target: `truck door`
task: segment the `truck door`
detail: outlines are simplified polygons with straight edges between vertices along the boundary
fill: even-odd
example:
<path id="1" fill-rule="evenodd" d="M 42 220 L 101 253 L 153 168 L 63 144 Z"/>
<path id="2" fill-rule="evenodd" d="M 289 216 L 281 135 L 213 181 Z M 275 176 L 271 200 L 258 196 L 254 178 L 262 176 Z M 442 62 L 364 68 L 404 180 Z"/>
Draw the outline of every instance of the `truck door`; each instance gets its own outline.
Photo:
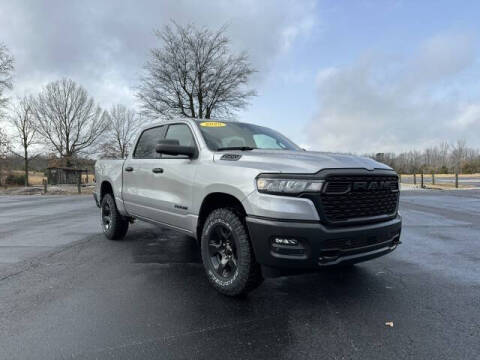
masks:
<path id="1" fill-rule="evenodd" d="M 166 224 L 184 229 L 191 230 L 192 219 L 190 218 L 193 199 L 193 186 L 198 160 L 189 158 L 183 155 L 174 156 L 163 154 L 158 162 L 162 172 L 158 177 L 162 190 L 161 200 L 156 204 L 161 212 L 159 215 Z M 169 124 L 164 137 L 164 139 L 177 140 L 181 146 L 193 146 L 199 148 L 193 136 L 192 129 L 185 123 Z"/>
<path id="2" fill-rule="evenodd" d="M 185 156 L 179 156 L 161 155 L 155 152 L 155 147 L 162 138 L 179 140 L 180 145 L 197 146 L 191 130 L 186 123 L 177 123 L 149 129 L 144 131 L 138 141 L 133 156 L 124 163 L 124 188 L 123 198 L 128 212 L 137 216 L 186 230 L 191 230 L 192 221 L 188 216 L 191 210 L 193 197 L 192 188 L 198 160 L 190 159 Z"/>
<path id="3" fill-rule="evenodd" d="M 150 219 L 156 218 L 155 203 L 159 200 L 155 200 L 160 194 L 156 191 L 158 180 L 152 170 L 157 167 L 160 158 L 160 154 L 156 153 L 155 148 L 159 141 L 162 140 L 166 129 L 165 125 L 154 127 L 143 131 L 138 140 L 132 156 L 128 157 L 124 164 L 123 171 L 123 183 L 122 194 L 125 206 L 129 214 L 144 217 Z"/>

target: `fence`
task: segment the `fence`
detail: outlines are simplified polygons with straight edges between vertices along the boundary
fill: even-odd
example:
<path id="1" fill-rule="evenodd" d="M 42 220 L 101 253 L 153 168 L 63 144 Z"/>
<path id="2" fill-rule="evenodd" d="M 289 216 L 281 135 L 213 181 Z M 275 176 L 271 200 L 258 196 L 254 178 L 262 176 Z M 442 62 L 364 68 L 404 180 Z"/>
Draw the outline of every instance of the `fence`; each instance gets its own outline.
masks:
<path id="1" fill-rule="evenodd" d="M 403 174 L 399 175 L 401 184 L 411 184 L 420 186 L 422 188 L 480 188 L 480 174 L 457 174 L 459 173 L 451 174 L 419 173 L 415 174 Z"/>
<path id="2" fill-rule="evenodd" d="M 75 186 L 76 184 L 78 194 L 81 194 L 82 190 L 82 185 L 83 183 L 88 184 L 89 177 L 88 174 L 84 177 L 83 177 L 81 172 L 79 172 L 76 177 L 76 181 Z M 42 179 L 43 193 L 46 194 L 48 193 L 48 189 L 49 183 L 47 178 L 43 178 L 45 179 Z"/>

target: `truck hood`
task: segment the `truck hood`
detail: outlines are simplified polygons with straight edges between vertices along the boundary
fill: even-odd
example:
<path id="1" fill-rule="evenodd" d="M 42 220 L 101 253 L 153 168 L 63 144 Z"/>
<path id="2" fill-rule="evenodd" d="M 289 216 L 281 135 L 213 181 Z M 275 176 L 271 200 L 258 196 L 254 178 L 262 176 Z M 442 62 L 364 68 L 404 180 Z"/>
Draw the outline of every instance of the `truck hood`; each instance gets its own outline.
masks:
<path id="1" fill-rule="evenodd" d="M 304 151 L 266 150 L 255 149 L 250 151 L 232 151 L 218 152 L 214 154 L 214 161 L 238 167 L 255 168 L 261 171 L 268 172 L 301 173 L 312 174 L 324 169 L 345 168 L 360 168 L 369 170 L 378 169 L 391 169 L 391 168 L 370 158 L 348 155 L 322 152 Z M 242 155 L 238 160 L 225 160 L 221 158 L 226 154 Z"/>

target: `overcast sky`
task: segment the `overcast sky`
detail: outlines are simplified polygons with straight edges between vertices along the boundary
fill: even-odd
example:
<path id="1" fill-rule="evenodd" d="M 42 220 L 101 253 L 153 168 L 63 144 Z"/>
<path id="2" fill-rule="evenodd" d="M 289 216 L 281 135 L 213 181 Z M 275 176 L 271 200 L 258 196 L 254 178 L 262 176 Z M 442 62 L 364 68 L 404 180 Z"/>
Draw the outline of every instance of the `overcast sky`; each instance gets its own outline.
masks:
<path id="1" fill-rule="evenodd" d="M 70 77 L 82 85 L 105 109 L 118 102 L 136 108 L 135 88 L 150 48 L 160 45 L 152 32 L 173 20 L 181 24 L 190 22 L 215 29 L 226 23 L 234 51 L 246 50 L 258 72 L 251 81 L 259 93 L 247 109 L 239 114 L 238 119 L 276 128 L 303 146 L 316 150 L 354 152 L 400 151 L 433 145 L 443 140 L 465 139 L 469 145 L 480 147 L 480 67 L 478 44 L 480 3 L 469 1 L 294 1 L 189 1 L 185 0 L 119 1 L 12 1 L 0 0 L 1 42 L 6 44 L 16 59 L 15 89 L 13 95 L 34 94 L 46 83 L 64 77 Z"/>

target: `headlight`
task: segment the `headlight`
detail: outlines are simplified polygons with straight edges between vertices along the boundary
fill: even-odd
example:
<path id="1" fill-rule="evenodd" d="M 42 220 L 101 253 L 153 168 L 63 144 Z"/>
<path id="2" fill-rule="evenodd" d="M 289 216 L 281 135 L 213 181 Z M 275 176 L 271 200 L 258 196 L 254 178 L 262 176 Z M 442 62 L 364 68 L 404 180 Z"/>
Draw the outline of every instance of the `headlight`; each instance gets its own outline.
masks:
<path id="1" fill-rule="evenodd" d="M 272 178 L 264 177 L 260 177 L 256 179 L 257 190 L 263 193 L 278 194 L 293 195 L 302 193 L 307 192 L 320 192 L 322 188 L 323 184 L 323 180 L 304 179 Z"/>

